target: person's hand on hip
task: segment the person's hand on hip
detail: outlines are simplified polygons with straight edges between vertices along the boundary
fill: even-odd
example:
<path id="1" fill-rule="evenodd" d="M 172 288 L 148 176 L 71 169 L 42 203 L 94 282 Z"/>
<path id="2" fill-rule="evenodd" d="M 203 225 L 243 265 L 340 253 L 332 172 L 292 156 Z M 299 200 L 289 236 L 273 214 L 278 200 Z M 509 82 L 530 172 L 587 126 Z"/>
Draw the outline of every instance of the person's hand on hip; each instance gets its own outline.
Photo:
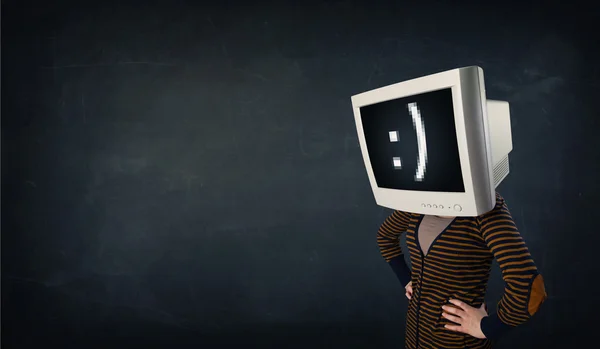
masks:
<path id="1" fill-rule="evenodd" d="M 455 306 L 446 305 L 442 306 L 443 310 L 442 316 L 456 324 L 457 325 L 445 325 L 446 328 L 452 331 L 465 333 L 479 339 L 483 339 L 486 338 L 481 329 L 480 325 L 482 318 L 488 316 L 484 303 L 478 308 L 473 307 L 459 300 L 453 299 L 449 301 Z"/>
<path id="2" fill-rule="evenodd" d="M 410 300 L 412 296 L 413 292 L 412 285 L 412 281 L 411 281 L 406 285 L 405 289 L 406 293 L 405 292 L 406 297 Z"/>

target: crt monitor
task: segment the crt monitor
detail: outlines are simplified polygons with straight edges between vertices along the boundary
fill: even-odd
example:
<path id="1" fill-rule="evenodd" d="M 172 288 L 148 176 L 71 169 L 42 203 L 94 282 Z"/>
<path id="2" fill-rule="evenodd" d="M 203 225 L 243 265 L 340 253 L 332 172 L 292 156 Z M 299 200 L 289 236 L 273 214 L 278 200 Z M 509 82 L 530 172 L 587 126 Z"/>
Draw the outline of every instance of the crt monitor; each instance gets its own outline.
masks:
<path id="1" fill-rule="evenodd" d="M 509 106 L 507 102 L 486 100 L 483 70 L 475 65 L 446 71 L 405 81 L 355 95 L 351 97 L 359 142 L 368 176 L 377 204 L 391 209 L 423 214 L 447 216 L 476 216 L 491 210 L 495 204 L 495 189 L 509 173 L 509 154 L 512 149 Z"/>

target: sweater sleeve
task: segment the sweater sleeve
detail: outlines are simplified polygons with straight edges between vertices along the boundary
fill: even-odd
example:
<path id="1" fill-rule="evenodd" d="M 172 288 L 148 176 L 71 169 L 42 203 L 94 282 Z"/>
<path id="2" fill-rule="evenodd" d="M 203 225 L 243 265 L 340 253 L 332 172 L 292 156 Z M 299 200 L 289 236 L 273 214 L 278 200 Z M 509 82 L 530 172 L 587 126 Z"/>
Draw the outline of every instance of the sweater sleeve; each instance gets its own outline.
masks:
<path id="1" fill-rule="evenodd" d="M 497 306 L 497 312 L 481 319 L 481 330 L 487 338 L 492 339 L 497 338 L 508 330 L 525 322 L 535 314 L 547 297 L 543 277 L 539 272 L 526 245 L 515 224 L 503 198 L 497 193 L 497 202 L 494 209 L 478 218 L 478 223 L 485 242 L 493 254 L 500 267 L 505 286 L 503 295 Z"/>
<path id="2" fill-rule="evenodd" d="M 399 236 L 406 231 L 410 218 L 410 214 L 402 211 L 395 211 L 387 217 L 380 227 L 377 234 L 377 243 L 382 256 L 392 269 L 398 278 L 404 288 L 410 282 L 411 276 L 410 270 L 407 265 L 404 259 L 404 255 L 401 249 Z"/>

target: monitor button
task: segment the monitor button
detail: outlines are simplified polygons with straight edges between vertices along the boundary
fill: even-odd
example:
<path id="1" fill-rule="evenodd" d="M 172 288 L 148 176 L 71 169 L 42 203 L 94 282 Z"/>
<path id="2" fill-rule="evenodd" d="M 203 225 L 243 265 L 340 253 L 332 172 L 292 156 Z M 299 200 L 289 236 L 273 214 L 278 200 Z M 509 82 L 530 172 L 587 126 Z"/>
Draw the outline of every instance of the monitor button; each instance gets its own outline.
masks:
<path id="1" fill-rule="evenodd" d="M 431 208 L 431 204 L 427 204 L 427 207 L 430 208 Z"/>
<path id="2" fill-rule="evenodd" d="M 462 207 L 460 205 L 456 204 L 454 206 L 454 210 L 459 212 L 462 211 Z"/>
<path id="3" fill-rule="evenodd" d="M 438 205 L 434 204 L 433 206 L 434 208 L 438 208 Z"/>
<path id="4" fill-rule="evenodd" d="M 443 205 L 439 205 L 440 210 L 441 209 L 444 209 L 444 206 Z"/>

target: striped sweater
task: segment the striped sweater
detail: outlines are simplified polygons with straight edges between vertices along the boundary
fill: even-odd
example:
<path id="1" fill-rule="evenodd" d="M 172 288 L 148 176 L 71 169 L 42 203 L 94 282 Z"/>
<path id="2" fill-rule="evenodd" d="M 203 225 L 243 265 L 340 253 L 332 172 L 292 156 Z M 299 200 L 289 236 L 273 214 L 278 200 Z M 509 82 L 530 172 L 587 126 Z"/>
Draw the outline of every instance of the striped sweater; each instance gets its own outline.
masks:
<path id="1" fill-rule="evenodd" d="M 514 222 L 503 198 L 496 193 L 496 204 L 493 210 L 476 217 L 457 217 L 432 243 L 426 255 L 422 253 L 417 235 L 419 225 L 424 216 L 395 210 L 382 224 L 376 237 L 381 254 L 393 269 L 404 287 L 412 280 L 413 294 L 408 305 L 405 340 L 406 348 L 467 348 L 471 349 L 490 348 L 493 340 L 509 329 L 523 323 L 533 316 L 547 297 L 543 280 Z M 480 339 L 446 329 L 444 325 L 452 323 L 442 316 L 442 305 L 447 304 L 450 299 L 458 299 L 474 307 L 480 307 L 484 301 L 492 264 L 494 257 L 499 264 L 505 284 L 504 294 L 497 305 L 497 311 L 482 319 L 481 328 L 487 339 Z M 406 240 L 412 266 L 412 273 L 405 263 L 399 239 L 402 233 L 406 233 Z"/>

